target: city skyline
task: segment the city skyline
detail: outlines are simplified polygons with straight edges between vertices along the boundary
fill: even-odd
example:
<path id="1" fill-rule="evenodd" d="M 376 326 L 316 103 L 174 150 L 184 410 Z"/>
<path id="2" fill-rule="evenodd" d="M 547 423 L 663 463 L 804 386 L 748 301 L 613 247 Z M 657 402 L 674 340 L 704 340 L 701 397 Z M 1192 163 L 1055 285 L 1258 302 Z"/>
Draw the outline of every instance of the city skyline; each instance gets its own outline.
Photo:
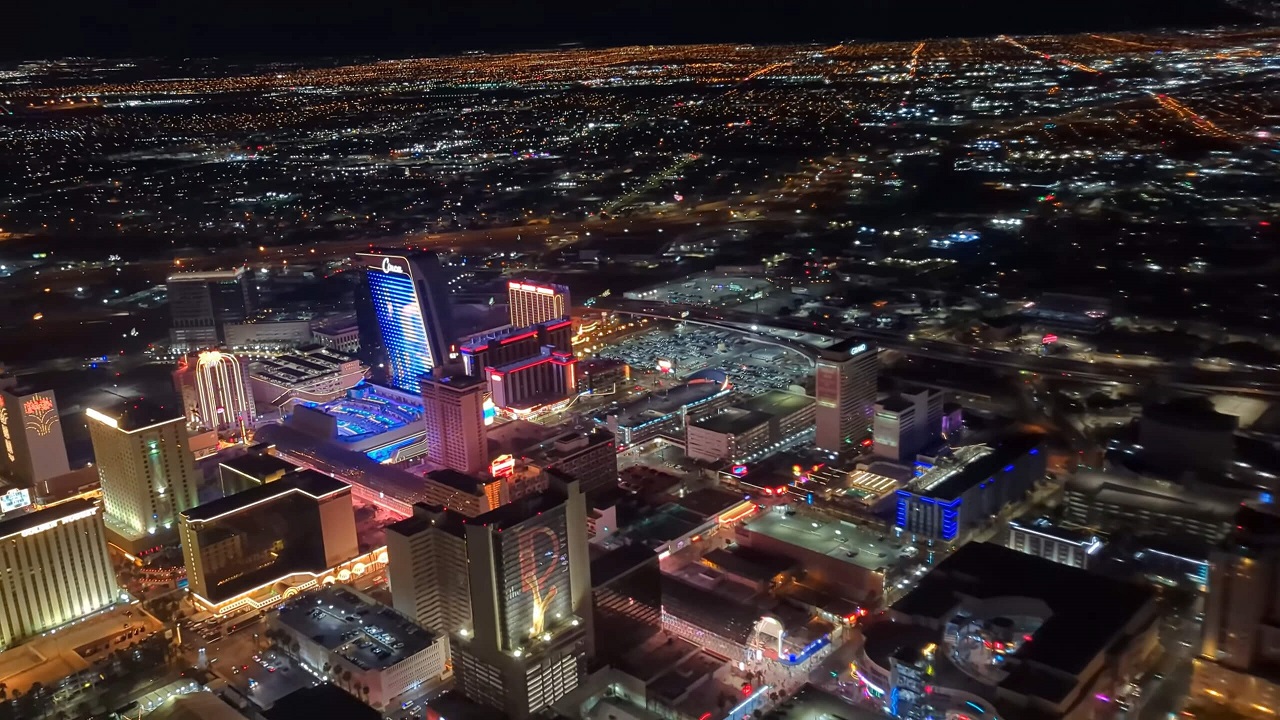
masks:
<path id="1" fill-rule="evenodd" d="M 1280 26 L 1262 1 L 1142 3 L 831 3 L 412 4 L 152 8 L 139 15 L 108 3 L 62 10 L 59 37 L 34 24 L 0 56 L 41 48 L 0 68 L 0 408 L 0 720 L 89 720 L 116 715 L 423 720 L 683 718 L 701 720 L 1266 720 L 1280 696 L 1280 321 Z"/>

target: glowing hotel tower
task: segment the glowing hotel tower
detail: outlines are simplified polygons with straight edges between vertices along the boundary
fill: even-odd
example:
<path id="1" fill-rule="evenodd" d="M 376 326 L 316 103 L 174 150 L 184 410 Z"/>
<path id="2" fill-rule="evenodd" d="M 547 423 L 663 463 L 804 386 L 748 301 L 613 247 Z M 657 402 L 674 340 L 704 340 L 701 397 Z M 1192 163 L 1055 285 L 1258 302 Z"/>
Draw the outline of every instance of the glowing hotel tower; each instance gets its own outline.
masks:
<path id="1" fill-rule="evenodd" d="M 571 308 L 569 290 L 566 286 L 526 281 L 512 281 L 508 283 L 511 326 L 518 328 L 523 328 L 565 317 Z"/>
<path id="2" fill-rule="evenodd" d="M 0 567 L 6 568 L 0 575 L 0 651 L 26 639 L 41 634 L 111 605 L 120 598 L 98 506 L 90 499 L 74 499 L 44 509 L 0 520 Z"/>
<path id="3" fill-rule="evenodd" d="M 203 351 L 196 357 L 195 370 L 195 412 L 204 427 L 217 430 L 243 428 L 254 425 L 255 409 L 252 395 L 249 390 L 240 359 L 234 355 L 215 351 Z"/>
<path id="4" fill-rule="evenodd" d="M 413 517 L 387 526 L 388 574 L 395 608 L 437 633 L 452 633 L 450 646 L 457 690 L 471 700 L 503 711 L 512 720 L 528 718 L 576 689 L 586 676 L 587 658 L 592 654 L 592 610 L 585 496 L 576 481 L 553 481 L 551 487 L 470 519 L 440 506 L 416 505 Z"/>
<path id="5" fill-rule="evenodd" d="M 19 387 L 15 379 L 2 379 L 0 383 L 0 477 L 6 477 L 19 487 L 39 489 L 40 484 L 52 478 L 67 474 L 70 470 L 56 398 L 53 391 Z"/>
<path id="6" fill-rule="evenodd" d="M 188 445 L 187 421 L 178 410 L 167 410 L 138 400 L 124 405 L 121 409 L 105 412 L 90 408 L 85 410 L 102 490 L 108 531 L 127 549 L 142 550 L 161 543 L 173 528 L 180 512 L 196 505 L 197 499 L 195 462 Z"/>
<path id="7" fill-rule="evenodd" d="M 379 374 L 390 386 L 417 394 L 420 378 L 446 360 L 451 336 L 448 301 L 438 259 L 434 254 L 423 253 L 410 256 L 375 253 L 359 253 L 355 256 L 365 271 L 368 295 L 359 320 L 368 329 L 363 334 L 376 342 L 371 357 Z"/>

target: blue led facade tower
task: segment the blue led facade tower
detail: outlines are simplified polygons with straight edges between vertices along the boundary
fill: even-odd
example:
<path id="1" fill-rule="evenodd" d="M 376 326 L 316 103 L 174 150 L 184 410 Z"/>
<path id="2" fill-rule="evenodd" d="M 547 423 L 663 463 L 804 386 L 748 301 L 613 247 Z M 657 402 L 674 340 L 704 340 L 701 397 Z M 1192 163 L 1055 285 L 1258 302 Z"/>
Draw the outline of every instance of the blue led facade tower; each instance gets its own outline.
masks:
<path id="1" fill-rule="evenodd" d="M 370 317 L 363 321 L 375 325 L 379 348 L 377 360 L 381 376 L 390 386 L 417 394 L 421 377 L 443 363 L 447 356 L 449 338 L 447 298 L 442 291 L 444 287 L 438 262 L 433 254 L 409 256 L 369 253 L 361 253 L 356 256 L 365 269 Z"/>

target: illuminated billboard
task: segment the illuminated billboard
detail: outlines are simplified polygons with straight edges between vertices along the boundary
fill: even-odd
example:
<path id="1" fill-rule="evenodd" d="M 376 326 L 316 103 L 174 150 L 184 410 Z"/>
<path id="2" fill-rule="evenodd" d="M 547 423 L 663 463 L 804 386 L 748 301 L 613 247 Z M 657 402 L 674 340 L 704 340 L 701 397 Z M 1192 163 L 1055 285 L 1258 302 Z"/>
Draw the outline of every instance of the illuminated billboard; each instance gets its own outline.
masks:
<path id="1" fill-rule="evenodd" d="M 531 639 L 555 627 L 557 622 L 572 615 L 567 520 L 564 507 L 560 506 L 540 513 L 498 535 L 500 547 L 499 553 L 504 591 L 500 597 L 501 626 L 503 631 L 503 646 L 508 649 L 518 648 Z"/>

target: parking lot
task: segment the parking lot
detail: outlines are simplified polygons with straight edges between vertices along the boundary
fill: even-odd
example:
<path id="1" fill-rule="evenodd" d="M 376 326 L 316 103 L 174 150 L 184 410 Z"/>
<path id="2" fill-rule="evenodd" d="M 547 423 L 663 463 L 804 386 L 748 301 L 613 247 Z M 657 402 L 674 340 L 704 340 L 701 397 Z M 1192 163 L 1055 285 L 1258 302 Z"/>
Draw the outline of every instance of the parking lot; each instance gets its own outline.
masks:
<path id="1" fill-rule="evenodd" d="M 771 389 L 782 389 L 791 384 L 802 384 L 810 369 L 808 361 L 798 353 L 773 346 L 755 342 L 736 332 L 686 325 L 670 329 L 657 329 L 629 337 L 618 343 L 601 349 L 597 356 L 623 360 L 632 367 L 634 376 L 644 373 L 668 373 L 675 382 L 703 369 L 716 368 L 725 370 L 734 386 L 748 394 L 758 394 Z"/>

